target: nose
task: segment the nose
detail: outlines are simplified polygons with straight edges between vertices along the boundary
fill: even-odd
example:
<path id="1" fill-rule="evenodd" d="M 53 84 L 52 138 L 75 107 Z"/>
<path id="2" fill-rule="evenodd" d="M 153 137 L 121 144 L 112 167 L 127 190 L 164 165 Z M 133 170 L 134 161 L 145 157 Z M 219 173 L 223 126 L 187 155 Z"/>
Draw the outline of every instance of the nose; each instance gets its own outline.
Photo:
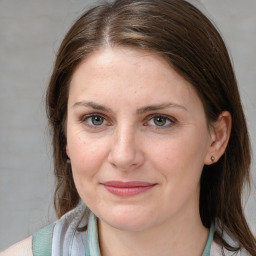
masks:
<path id="1" fill-rule="evenodd" d="M 113 140 L 110 152 L 109 151 L 108 160 L 111 165 L 118 169 L 123 171 L 127 171 L 135 169 L 142 165 L 144 162 L 144 155 L 140 145 L 139 144 L 137 133 L 131 128 L 126 127 L 123 129 L 118 129 L 113 136 Z"/>

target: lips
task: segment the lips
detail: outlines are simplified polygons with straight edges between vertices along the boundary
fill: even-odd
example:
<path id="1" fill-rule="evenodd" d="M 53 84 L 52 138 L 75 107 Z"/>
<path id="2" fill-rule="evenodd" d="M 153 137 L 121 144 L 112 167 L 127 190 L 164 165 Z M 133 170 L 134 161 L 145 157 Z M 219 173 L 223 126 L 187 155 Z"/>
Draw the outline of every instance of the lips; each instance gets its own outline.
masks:
<path id="1" fill-rule="evenodd" d="M 135 196 L 145 192 L 153 188 L 156 184 L 152 183 L 137 181 L 124 182 L 120 181 L 108 181 L 101 184 L 106 188 L 106 190 L 109 192 L 117 196 L 122 197 L 126 197 Z"/>

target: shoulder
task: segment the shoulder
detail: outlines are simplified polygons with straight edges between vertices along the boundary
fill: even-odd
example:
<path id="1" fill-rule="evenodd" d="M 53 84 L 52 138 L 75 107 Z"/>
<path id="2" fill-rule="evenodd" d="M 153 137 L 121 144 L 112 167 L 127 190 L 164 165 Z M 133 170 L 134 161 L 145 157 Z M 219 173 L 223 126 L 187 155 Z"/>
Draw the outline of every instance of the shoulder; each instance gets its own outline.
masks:
<path id="1" fill-rule="evenodd" d="M 32 251 L 32 235 L 24 240 L 17 243 L 10 247 L 6 250 L 2 252 L 0 252 L 0 256 L 33 256 Z"/>
<path id="2" fill-rule="evenodd" d="M 0 252 L 0 256 L 33 256 L 32 249 L 42 251 L 42 248 L 52 248 L 53 255 L 63 255 L 63 251 L 68 251 L 73 247 L 72 251 L 85 250 L 85 239 L 86 235 L 82 232 L 78 231 L 78 228 L 86 227 L 89 213 L 89 210 L 83 205 L 79 205 L 79 206 L 67 213 L 54 223 L 39 230 L 29 237 L 28 238 L 13 245 L 6 250 L 2 252 Z M 73 255 L 77 255 L 76 253 Z"/>

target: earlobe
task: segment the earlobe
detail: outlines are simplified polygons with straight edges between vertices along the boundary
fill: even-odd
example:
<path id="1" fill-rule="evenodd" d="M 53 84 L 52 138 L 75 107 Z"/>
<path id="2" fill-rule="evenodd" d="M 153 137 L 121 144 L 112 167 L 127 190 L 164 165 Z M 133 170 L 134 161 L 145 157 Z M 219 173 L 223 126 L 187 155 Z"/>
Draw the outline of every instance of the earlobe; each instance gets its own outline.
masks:
<path id="1" fill-rule="evenodd" d="M 218 161 L 224 153 L 228 144 L 228 143 L 230 136 L 232 124 L 232 119 L 231 114 L 227 111 L 223 111 L 220 115 L 217 121 L 212 125 L 211 134 L 211 143 L 205 159 L 205 165 L 209 165 Z"/>

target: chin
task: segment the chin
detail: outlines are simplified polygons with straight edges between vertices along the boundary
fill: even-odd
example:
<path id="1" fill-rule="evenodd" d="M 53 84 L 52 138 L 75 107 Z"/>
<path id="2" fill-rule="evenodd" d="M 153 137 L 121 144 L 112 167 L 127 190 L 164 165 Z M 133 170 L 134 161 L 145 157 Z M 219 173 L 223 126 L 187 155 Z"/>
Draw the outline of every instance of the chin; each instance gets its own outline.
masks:
<path id="1" fill-rule="evenodd" d="M 106 214 L 98 215 L 99 219 L 106 224 L 116 229 L 120 230 L 133 232 L 134 231 L 141 231 L 145 229 L 149 226 L 152 221 L 152 214 L 146 214 L 141 211 L 134 209 L 135 210 L 129 209 L 130 210 L 124 208 L 124 209 L 119 209 L 115 211 L 110 211 Z"/>
<path id="2" fill-rule="evenodd" d="M 146 229 L 148 225 L 149 224 L 144 222 L 146 221 L 141 221 L 139 220 L 135 221 L 131 219 L 127 220 L 124 221 L 123 219 L 119 220 L 120 219 L 111 220 L 104 219 L 100 220 L 102 221 L 106 224 L 112 227 L 113 228 L 117 229 L 121 231 L 135 232 L 142 231 Z"/>

